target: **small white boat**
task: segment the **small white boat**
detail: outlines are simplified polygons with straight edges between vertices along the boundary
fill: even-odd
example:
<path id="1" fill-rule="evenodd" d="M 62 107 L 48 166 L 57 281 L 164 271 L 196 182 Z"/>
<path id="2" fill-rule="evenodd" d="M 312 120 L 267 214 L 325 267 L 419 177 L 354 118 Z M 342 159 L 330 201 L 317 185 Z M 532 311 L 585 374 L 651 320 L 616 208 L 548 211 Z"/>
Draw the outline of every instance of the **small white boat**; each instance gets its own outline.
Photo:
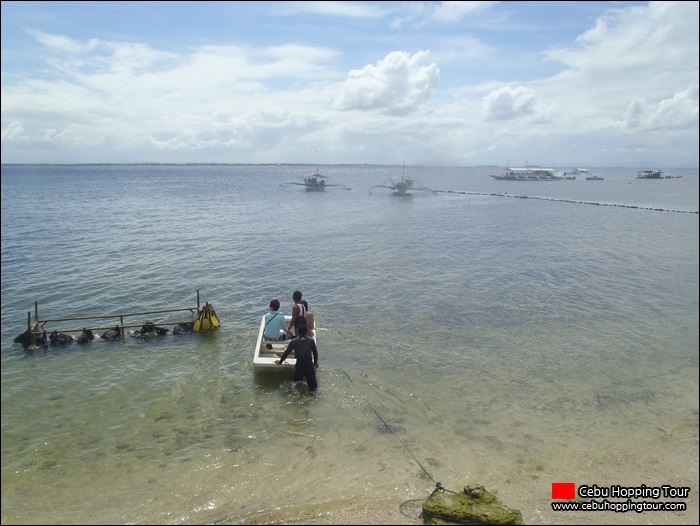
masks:
<path id="1" fill-rule="evenodd" d="M 591 175 L 585 178 L 587 179 L 585 180 L 598 181 L 604 180 L 604 177 L 597 175 Z"/>
<path id="2" fill-rule="evenodd" d="M 254 373 L 265 372 L 287 372 L 288 365 L 293 368 L 296 364 L 296 359 L 292 357 L 287 357 L 281 366 L 275 362 L 285 350 L 290 341 L 289 339 L 281 341 L 264 340 L 265 318 L 263 314 L 261 321 L 258 337 L 255 347 L 253 361 Z M 288 325 L 291 320 L 291 315 L 285 315 L 285 323 Z M 312 338 L 316 341 L 317 328 L 313 332 Z"/>

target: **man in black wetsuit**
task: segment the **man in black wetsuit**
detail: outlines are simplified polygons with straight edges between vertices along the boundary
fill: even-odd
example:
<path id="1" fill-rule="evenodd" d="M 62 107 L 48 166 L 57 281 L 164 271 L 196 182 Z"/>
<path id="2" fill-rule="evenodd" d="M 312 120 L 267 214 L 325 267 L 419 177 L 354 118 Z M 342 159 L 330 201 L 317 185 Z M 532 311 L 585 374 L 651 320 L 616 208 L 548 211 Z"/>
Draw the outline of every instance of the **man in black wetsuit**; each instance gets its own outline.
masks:
<path id="1" fill-rule="evenodd" d="M 276 360 L 275 364 L 282 364 L 287 357 L 291 352 L 295 352 L 296 362 L 294 376 L 294 381 L 300 381 L 306 378 L 310 393 L 314 395 L 317 388 L 316 374 L 315 370 L 318 366 L 318 353 L 315 340 L 307 336 L 308 327 L 305 323 L 298 326 L 298 337 L 290 341 L 279 360 Z"/>

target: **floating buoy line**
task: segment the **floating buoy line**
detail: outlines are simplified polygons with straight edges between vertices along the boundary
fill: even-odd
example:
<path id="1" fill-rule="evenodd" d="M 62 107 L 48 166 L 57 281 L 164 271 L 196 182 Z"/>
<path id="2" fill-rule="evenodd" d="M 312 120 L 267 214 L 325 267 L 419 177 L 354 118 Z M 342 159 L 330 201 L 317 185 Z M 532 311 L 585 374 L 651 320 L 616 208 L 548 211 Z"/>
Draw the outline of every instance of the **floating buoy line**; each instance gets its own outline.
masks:
<path id="1" fill-rule="evenodd" d="M 436 190 L 433 192 L 467 195 L 489 196 L 496 197 L 502 197 L 520 199 L 532 199 L 578 204 L 600 206 L 618 207 L 625 208 L 666 212 L 699 214 L 699 211 L 661 208 L 657 207 L 648 207 L 636 205 L 632 205 L 617 203 L 609 203 L 589 201 L 566 199 L 537 196 L 519 195 L 515 194 L 501 193 L 473 192 L 446 190 Z"/>

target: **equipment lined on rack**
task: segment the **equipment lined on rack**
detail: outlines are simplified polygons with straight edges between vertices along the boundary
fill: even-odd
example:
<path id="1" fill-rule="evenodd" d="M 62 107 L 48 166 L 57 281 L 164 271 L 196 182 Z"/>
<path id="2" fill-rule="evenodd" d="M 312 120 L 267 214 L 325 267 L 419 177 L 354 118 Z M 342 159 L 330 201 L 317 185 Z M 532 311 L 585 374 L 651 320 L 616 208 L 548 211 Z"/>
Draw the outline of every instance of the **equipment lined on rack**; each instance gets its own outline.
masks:
<path id="1" fill-rule="evenodd" d="M 105 330 L 113 332 L 118 335 L 117 339 L 122 339 L 129 328 L 140 328 L 135 333 L 139 335 L 145 325 L 143 321 L 137 322 L 133 318 L 151 315 L 187 311 L 197 316 L 195 320 L 179 321 L 158 321 L 158 325 L 175 326 L 172 334 L 180 334 L 218 329 L 220 325 L 220 321 L 212 305 L 207 303 L 201 308 L 200 291 L 197 289 L 197 307 L 191 307 L 119 314 L 46 319 L 40 319 L 38 302 L 35 302 L 34 322 L 30 311 L 27 315 L 27 330 L 15 338 L 15 343 L 22 343 L 25 348 L 31 347 L 45 343 L 47 333 L 56 333 L 56 334 L 76 332 L 90 335 L 92 331 L 100 331 Z M 79 321 L 92 320 L 92 325 L 66 328 L 53 328 L 56 322 Z M 115 327 L 113 321 L 106 320 L 119 320 Z M 154 324 L 149 320 L 145 324 Z"/>

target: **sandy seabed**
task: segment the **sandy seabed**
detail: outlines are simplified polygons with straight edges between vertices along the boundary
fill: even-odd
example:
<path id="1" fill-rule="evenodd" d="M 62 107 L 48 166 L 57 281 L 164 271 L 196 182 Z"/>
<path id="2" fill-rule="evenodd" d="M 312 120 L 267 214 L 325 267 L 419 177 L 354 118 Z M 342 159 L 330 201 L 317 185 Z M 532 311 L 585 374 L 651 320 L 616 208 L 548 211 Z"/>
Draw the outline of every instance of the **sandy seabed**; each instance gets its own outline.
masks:
<path id="1" fill-rule="evenodd" d="M 421 500 L 400 503 L 384 502 L 371 502 L 364 505 L 355 505 L 344 507 L 339 502 L 337 506 L 329 505 L 323 511 L 313 512 L 309 510 L 304 516 L 295 518 L 275 517 L 269 515 L 250 517 L 242 521 L 224 521 L 217 524 L 269 524 L 292 525 L 420 525 L 425 523 L 420 516 Z M 642 513 L 630 512 L 624 513 L 602 512 L 555 512 L 550 509 L 543 510 L 533 509 L 526 511 L 521 510 L 524 524 L 545 524 L 598 525 L 604 524 L 615 525 L 647 525 L 651 524 L 666 525 L 698 524 L 700 516 L 697 495 L 691 497 L 686 502 L 689 508 L 684 512 L 648 512 Z"/>
<path id="2" fill-rule="evenodd" d="M 551 510 L 552 501 L 549 494 L 537 494 L 531 485 L 519 483 L 498 484 L 500 489 L 485 487 L 496 495 L 505 506 L 521 511 L 524 524 L 535 525 L 551 524 L 584 525 L 700 525 L 700 501 L 698 497 L 698 458 L 696 453 L 698 446 L 698 421 L 694 416 L 687 425 L 674 434 L 674 440 L 666 441 L 666 431 L 662 436 L 662 443 L 653 442 L 662 461 L 648 461 L 653 457 L 638 450 L 622 457 L 598 459 L 594 467 L 587 469 L 589 480 L 603 481 L 612 472 L 621 480 L 646 481 L 655 480 L 654 485 L 668 484 L 677 487 L 690 487 L 690 493 L 686 499 L 660 499 L 656 502 L 683 502 L 686 506 L 686 511 L 650 511 L 642 512 L 630 511 L 617 513 L 612 511 L 573 511 L 563 512 Z M 349 525 L 418 525 L 425 524 L 421 515 L 423 501 L 430 496 L 426 494 L 423 498 L 400 501 L 393 499 L 369 499 L 351 502 L 343 500 L 308 506 L 274 510 L 247 517 L 229 517 L 218 524 Z M 640 498 L 633 501 L 648 501 L 654 499 Z M 625 499 L 610 499 L 616 503 Z"/>

